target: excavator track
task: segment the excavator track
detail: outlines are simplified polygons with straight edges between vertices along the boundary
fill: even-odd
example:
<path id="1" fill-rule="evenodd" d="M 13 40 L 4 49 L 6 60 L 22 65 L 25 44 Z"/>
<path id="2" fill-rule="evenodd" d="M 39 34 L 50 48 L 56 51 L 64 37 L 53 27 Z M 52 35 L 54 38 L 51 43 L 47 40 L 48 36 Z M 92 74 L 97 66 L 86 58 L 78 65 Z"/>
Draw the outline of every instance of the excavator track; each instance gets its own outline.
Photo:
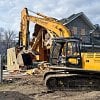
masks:
<path id="1" fill-rule="evenodd" d="M 100 77 L 97 75 L 92 75 L 78 74 L 74 74 L 66 72 L 63 71 L 65 70 L 57 70 L 59 71 L 55 71 L 47 72 L 44 76 L 45 84 L 48 89 L 53 90 L 83 90 L 87 89 L 85 90 L 89 89 L 100 90 Z"/>

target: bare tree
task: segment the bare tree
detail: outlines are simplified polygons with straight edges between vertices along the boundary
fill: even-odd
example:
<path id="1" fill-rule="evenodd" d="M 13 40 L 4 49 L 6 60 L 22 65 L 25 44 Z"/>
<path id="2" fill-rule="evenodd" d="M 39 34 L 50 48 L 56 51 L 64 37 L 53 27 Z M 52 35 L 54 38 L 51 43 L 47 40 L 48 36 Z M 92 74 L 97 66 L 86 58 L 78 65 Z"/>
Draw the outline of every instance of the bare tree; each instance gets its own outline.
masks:
<path id="1" fill-rule="evenodd" d="M 7 49 L 11 47 L 15 46 L 16 41 L 15 43 L 15 41 L 16 35 L 14 31 L 9 29 L 7 30 L 3 29 L 5 28 L 0 28 L 0 53 L 2 57 L 2 64 L 5 64 L 6 62 Z"/>
<path id="2" fill-rule="evenodd" d="M 16 35 L 14 31 L 12 30 L 6 30 L 4 33 L 5 36 L 4 37 L 6 45 L 6 47 L 7 49 L 15 45 L 15 41 Z"/>

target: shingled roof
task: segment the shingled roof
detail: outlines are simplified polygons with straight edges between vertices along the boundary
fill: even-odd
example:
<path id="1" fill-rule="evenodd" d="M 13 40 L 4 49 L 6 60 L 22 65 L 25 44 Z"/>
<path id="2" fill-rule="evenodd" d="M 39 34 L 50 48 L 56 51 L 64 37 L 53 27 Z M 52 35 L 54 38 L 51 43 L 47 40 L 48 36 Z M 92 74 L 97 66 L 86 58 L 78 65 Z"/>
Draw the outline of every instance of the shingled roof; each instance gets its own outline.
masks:
<path id="1" fill-rule="evenodd" d="M 66 25 L 74 20 L 79 17 L 81 17 L 91 28 L 95 29 L 95 27 L 85 14 L 83 12 L 79 12 L 81 13 L 74 14 L 70 16 L 67 18 L 61 19 L 60 21 L 64 24 L 62 25 Z"/>
<path id="2" fill-rule="evenodd" d="M 100 33 L 100 28 L 99 24 L 95 24 L 94 27 L 95 25 L 96 31 Z"/>

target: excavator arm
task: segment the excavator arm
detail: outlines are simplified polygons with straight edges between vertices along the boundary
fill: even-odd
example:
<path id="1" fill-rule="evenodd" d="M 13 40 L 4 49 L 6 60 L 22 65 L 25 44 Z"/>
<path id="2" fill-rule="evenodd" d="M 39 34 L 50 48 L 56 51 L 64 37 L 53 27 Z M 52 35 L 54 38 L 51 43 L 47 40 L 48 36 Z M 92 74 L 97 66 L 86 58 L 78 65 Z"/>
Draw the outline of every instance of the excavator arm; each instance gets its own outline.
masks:
<path id="1" fill-rule="evenodd" d="M 21 13 L 21 22 L 20 37 L 19 35 L 20 39 L 19 37 L 20 42 L 19 42 L 21 46 L 25 46 L 26 50 L 28 48 L 29 42 L 29 22 L 32 22 L 37 24 L 50 31 L 54 33 L 50 34 L 51 37 L 70 37 L 70 33 L 68 29 L 63 25 L 55 19 L 50 17 L 48 17 L 39 13 L 34 13 L 38 16 L 32 16 L 28 14 L 28 9 L 26 8 L 24 8 Z"/>
<path id="2" fill-rule="evenodd" d="M 28 19 L 29 20 L 47 29 L 53 32 L 54 32 L 57 37 L 69 37 L 70 36 L 69 31 L 68 29 L 65 29 L 67 28 L 60 23 L 55 21 L 50 21 L 44 18 L 40 18 L 33 16 L 29 16 Z"/>
<path id="3" fill-rule="evenodd" d="M 63 24 L 58 21 L 57 20 L 57 19 L 43 15 L 43 14 L 32 12 L 36 14 L 33 16 L 29 14 L 29 10 L 26 8 L 24 8 L 21 13 L 21 22 L 20 26 L 19 39 L 19 46 L 22 47 L 22 51 L 25 53 L 30 53 L 30 52 L 35 54 L 35 55 L 37 54 L 33 53 L 36 51 L 41 55 L 37 56 L 36 57 L 36 59 L 42 60 L 47 59 L 50 51 L 49 50 L 51 46 L 52 42 L 52 38 L 59 37 L 70 37 L 70 32 Z M 38 29 L 38 33 L 34 32 L 36 33 L 32 35 L 35 36 L 35 40 L 34 37 L 31 42 L 30 39 L 29 24 L 30 22 L 32 22 L 36 24 L 35 26 L 40 26 L 39 31 Z M 45 36 L 49 35 L 48 36 L 48 37 Z"/>

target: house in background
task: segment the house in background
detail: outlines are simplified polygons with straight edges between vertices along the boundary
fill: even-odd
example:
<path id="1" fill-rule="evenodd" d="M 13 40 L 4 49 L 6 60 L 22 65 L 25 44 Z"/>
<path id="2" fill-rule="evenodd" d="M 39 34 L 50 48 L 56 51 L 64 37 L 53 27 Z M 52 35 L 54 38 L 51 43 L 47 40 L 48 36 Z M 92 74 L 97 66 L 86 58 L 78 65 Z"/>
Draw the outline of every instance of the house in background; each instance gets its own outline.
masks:
<path id="1" fill-rule="evenodd" d="M 95 31 L 94 29 L 91 33 L 91 39 L 94 45 L 95 44 L 100 45 L 100 28 L 99 24 L 95 24 L 97 25 L 93 25 L 95 26 Z M 93 34 L 92 35 L 92 33 L 93 33 Z"/>
<path id="2" fill-rule="evenodd" d="M 81 13 L 74 14 L 67 18 L 62 19 L 60 20 L 63 24 L 64 25 L 71 31 L 71 35 L 82 39 L 82 42 L 87 43 L 91 43 L 91 37 L 90 39 L 91 34 L 99 33 L 100 35 L 100 31 L 96 30 L 98 29 L 97 26 L 93 25 L 92 23 L 88 18 L 83 12 L 79 12 Z"/>

